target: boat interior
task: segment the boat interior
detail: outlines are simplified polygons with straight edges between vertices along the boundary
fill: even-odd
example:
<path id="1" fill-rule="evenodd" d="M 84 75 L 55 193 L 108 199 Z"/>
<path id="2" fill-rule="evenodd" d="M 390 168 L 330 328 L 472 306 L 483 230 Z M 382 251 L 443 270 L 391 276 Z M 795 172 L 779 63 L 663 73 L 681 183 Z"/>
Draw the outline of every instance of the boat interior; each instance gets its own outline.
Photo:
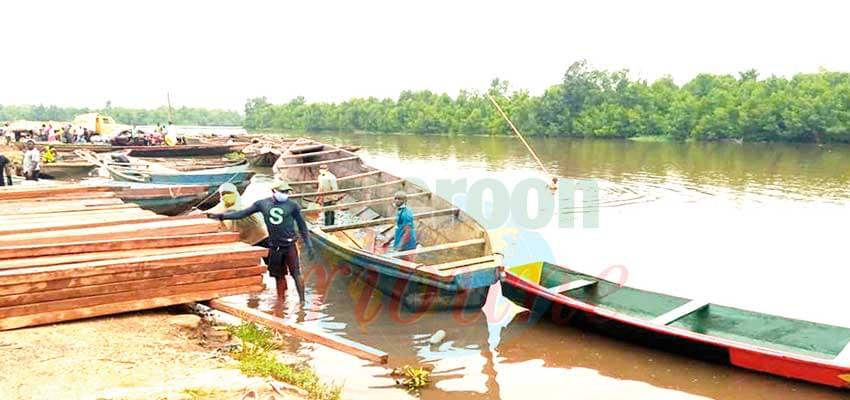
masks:
<path id="1" fill-rule="evenodd" d="M 496 257 L 492 254 L 486 232 L 478 223 L 448 202 L 425 189 L 389 173 L 365 165 L 357 154 L 326 144 L 308 143 L 290 147 L 282 156 L 285 165 L 279 170 L 279 177 L 286 180 L 293 186 L 294 192 L 290 197 L 299 200 L 311 224 L 343 246 L 383 256 L 392 260 L 401 260 L 427 266 L 426 270 L 444 275 L 499 266 Z M 408 195 L 407 205 L 414 212 L 416 237 L 419 247 L 413 250 L 393 252 L 391 243 L 394 239 L 397 212 L 393 204 L 393 197 L 397 191 L 403 191 Z M 330 172 L 336 175 L 339 189 L 335 191 L 317 192 L 319 167 L 326 163 Z M 334 226 L 323 226 L 323 211 L 336 211 Z M 333 205 L 323 205 L 329 199 L 333 201 Z"/>
<path id="2" fill-rule="evenodd" d="M 557 265 L 543 262 L 537 262 L 508 268 L 507 271 L 557 296 L 562 296 L 623 315 L 647 321 L 655 324 L 683 329 L 697 333 L 776 350 L 850 363 L 850 329 L 841 327 L 787 318 L 728 307 L 711 303 L 622 286 L 616 283 L 573 271 Z"/>

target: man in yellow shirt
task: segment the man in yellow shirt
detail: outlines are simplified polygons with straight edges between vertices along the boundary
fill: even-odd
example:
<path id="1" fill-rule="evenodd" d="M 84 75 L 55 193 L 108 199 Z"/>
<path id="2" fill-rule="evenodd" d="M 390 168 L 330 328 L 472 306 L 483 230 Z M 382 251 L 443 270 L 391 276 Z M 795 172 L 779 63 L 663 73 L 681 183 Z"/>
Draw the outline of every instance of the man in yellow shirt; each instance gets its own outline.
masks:
<path id="1" fill-rule="evenodd" d="M 256 213 L 245 218 L 236 220 L 225 220 L 221 221 L 227 230 L 240 233 L 240 241 L 249 244 L 264 247 L 268 247 L 265 242 L 268 236 L 267 228 L 261 216 Z M 221 200 L 217 205 L 206 211 L 206 213 L 217 214 L 239 211 L 244 208 L 241 201 L 241 197 L 235 185 L 231 183 L 225 183 L 219 187 L 218 191 L 220 195 Z"/>

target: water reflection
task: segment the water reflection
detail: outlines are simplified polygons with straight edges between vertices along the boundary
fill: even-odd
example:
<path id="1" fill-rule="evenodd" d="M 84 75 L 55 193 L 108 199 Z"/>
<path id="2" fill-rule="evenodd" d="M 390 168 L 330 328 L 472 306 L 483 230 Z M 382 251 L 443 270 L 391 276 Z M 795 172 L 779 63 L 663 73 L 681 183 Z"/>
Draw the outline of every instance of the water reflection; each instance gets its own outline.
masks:
<path id="1" fill-rule="evenodd" d="M 600 187 L 600 227 L 591 229 L 560 229 L 555 222 L 532 233 L 520 232 L 511 250 L 515 263 L 540 259 L 555 262 L 595 275 L 618 265 L 629 285 L 689 297 L 707 298 L 719 303 L 850 327 L 837 295 L 843 292 L 848 275 L 837 261 L 843 259 L 843 237 L 832 233 L 834 226 L 847 226 L 848 172 L 845 164 L 850 148 L 801 145 L 705 143 L 640 143 L 621 141 L 537 139 L 532 142 L 546 163 L 561 176 L 595 180 Z M 434 387 L 421 393 L 424 399 L 565 398 L 652 398 L 686 399 L 701 398 L 843 398 L 842 392 L 684 358 L 556 325 L 548 320 L 538 321 L 501 297 L 498 286 L 494 287 L 483 310 L 464 314 L 445 313 L 414 315 L 401 311 L 338 261 L 324 259 L 305 268 L 308 304 L 302 309 L 291 292 L 288 304 L 274 308 L 272 291 L 250 301 L 259 308 L 388 351 L 394 365 L 428 362 L 439 372 Z M 531 176 L 544 178 L 519 144 L 508 138 L 471 138 L 349 135 L 317 137 L 321 140 L 362 144 L 361 155 L 371 164 L 405 177 L 469 179 L 496 178 L 510 187 Z M 333 358 L 331 376 L 347 377 L 356 398 L 407 398 L 399 389 L 364 390 L 364 386 L 381 387 L 391 384 L 382 369 Z M 246 193 L 246 201 L 268 195 L 264 185 L 268 178 L 260 175 Z M 801 266 L 809 276 L 821 277 L 816 285 L 798 285 Z M 438 346 L 426 341 L 439 328 L 447 331 L 447 339 Z M 310 348 L 311 357 L 326 360 L 330 352 Z"/>

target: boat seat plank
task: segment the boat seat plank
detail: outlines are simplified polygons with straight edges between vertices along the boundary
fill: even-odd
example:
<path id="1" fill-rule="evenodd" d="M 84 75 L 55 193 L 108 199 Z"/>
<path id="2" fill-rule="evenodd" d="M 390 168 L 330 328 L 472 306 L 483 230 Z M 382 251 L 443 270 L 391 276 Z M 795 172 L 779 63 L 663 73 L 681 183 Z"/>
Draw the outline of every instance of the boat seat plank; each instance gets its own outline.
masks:
<path id="1" fill-rule="evenodd" d="M 440 271 L 445 271 L 461 267 L 469 266 L 479 264 L 494 262 L 496 257 L 493 255 L 487 255 L 489 256 L 478 257 L 472 258 L 449 262 L 441 264 L 433 265 L 429 266 L 429 269 L 434 269 Z"/>
<path id="2" fill-rule="evenodd" d="M 340 225 L 328 226 L 320 228 L 325 232 L 333 232 L 349 230 L 388 224 L 393 223 L 396 219 L 396 217 L 387 217 L 385 218 L 379 218 L 369 221 Z M 456 208 L 449 208 L 451 209 L 438 210 L 425 212 L 414 214 L 414 219 L 418 219 L 451 215 L 457 215 L 460 210 Z"/>
<path id="3" fill-rule="evenodd" d="M 397 185 L 401 184 L 402 185 L 406 184 L 404 180 L 394 180 L 392 181 L 379 183 L 377 184 L 357 187 L 347 188 L 337 190 L 329 191 L 318 192 L 296 193 L 291 194 L 289 197 L 294 199 L 304 197 L 322 196 L 340 194 L 358 191 L 368 190 L 383 187 Z"/>
<path id="4" fill-rule="evenodd" d="M 342 157 L 342 158 L 326 160 L 313 162 L 294 164 L 287 164 L 281 165 L 276 168 L 283 169 L 300 168 L 314 166 L 319 166 L 317 165 L 336 163 L 350 161 L 358 160 L 361 158 L 358 156 L 352 156 L 348 157 Z"/>
<path id="5" fill-rule="evenodd" d="M 597 281 L 578 279 L 570 282 L 546 289 L 549 293 L 559 294 L 578 289 L 592 286 L 597 284 Z"/>
<path id="6" fill-rule="evenodd" d="M 350 175 L 347 176 L 337 177 L 337 182 L 345 181 L 382 174 L 384 171 L 377 170 L 372 171 Z M 305 180 L 303 181 L 297 181 L 289 182 L 290 186 L 303 185 L 317 185 L 319 180 Z"/>
<path id="7" fill-rule="evenodd" d="M 690 314 L 701 310 L 709 305 L 711 303 L 701 300 L 692 300 L 687 303 L 657 317 L 651 320 L 652 323 L 663 325 L 668 325 Z"/>
<path id="8" fill-rule="evenodd" d="M 288 159 L 295 159 L 321 155 L 337 153 L 343 151 L 340 149 L 332 149 L 330 150 L 317 151 L 311 152 L 299 153 L 287 155 L 283 155 L 279 158 Z"/>
<path id="9" fill-rule="evenodd" d="M 835 362 L 842 365 L 846 366 L 850 366 L 850 342 L 849 340 L 843 349 L 833 360 Z"/>
<path id="10" fill-rule="evenodd" d="M 351 208 L 352 207 L 365 206 L 378 204 L 389 203 L 393 201 L 394 197 L 385 197 L 387 198 L 382 198 L 345 203 L 308 209 L 307 211 L 314 212 L 321 212 L 328 211 Z M 419 193 L 415 193 L 408 195 L 408 199 L 425 196 L 431 196 L 432 192 L 421 192 Z"/>
<path id="11" fill-rule="evenodd" d="M 442 251 L 464 247 L 484 244 L 486 240 L 479 238 L 477 239 L 473 239 L 442 244 L 433 246 L 425 247 L 404 251 L 394 252 L 383 254 L 388 257 L 398 257 L 410 255 L 416 255 L 438 251 Z"/>

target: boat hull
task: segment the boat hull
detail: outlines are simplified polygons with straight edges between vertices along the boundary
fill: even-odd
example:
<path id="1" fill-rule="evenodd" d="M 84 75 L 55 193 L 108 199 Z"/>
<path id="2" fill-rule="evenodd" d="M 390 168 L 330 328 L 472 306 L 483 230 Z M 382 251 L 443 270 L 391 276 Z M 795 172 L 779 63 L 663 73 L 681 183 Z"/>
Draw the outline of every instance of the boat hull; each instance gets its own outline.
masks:
<path id="1" fill-rule="evenodd" d="M 243 144 L 232 144 L 228 145 L 187 145 L 165 146 L 112 146 L 116 150 L 129 150 L 131 156 L 142 157 L 179 157 L 202 156 L 217 156 L 240 151 L 247 145 Z"/>
<path id="2" fill-rule="evenodd" d="M 793 379 L 841 388 L 850 388 L 850 365 L 843 365 L 832 360 L 777 350 L 699 333 L 676 326 L 663 325 L 640 319 L 550 292 L 540 286 L 529 282 L 508 270 L 505 279 L 501 282 L 503 295 L 515 303 L 527 308 L 539 317 L 547 317 L 556 324 L 566 324 L 620 339 L 713 362 L 725 364 Z"/>
<path id="3" fill-rule="evenodd" d="M 378 258 L 355 254 L 348 249 L 324 239 L 321 234 L 313 234 L 313 243 L 318 245 L 332 257 L 351 266 L 358 277 L 400 303 L 408 310 L 415 312 L 481 308 L 486 300 L 490 287 L 499 280 L 499 270 L 485 270 L 473 271 L 464 275 L 458 275 L 451 281 L 441 281 L 399 270 L 388 262 L 382 262 Z"/>

